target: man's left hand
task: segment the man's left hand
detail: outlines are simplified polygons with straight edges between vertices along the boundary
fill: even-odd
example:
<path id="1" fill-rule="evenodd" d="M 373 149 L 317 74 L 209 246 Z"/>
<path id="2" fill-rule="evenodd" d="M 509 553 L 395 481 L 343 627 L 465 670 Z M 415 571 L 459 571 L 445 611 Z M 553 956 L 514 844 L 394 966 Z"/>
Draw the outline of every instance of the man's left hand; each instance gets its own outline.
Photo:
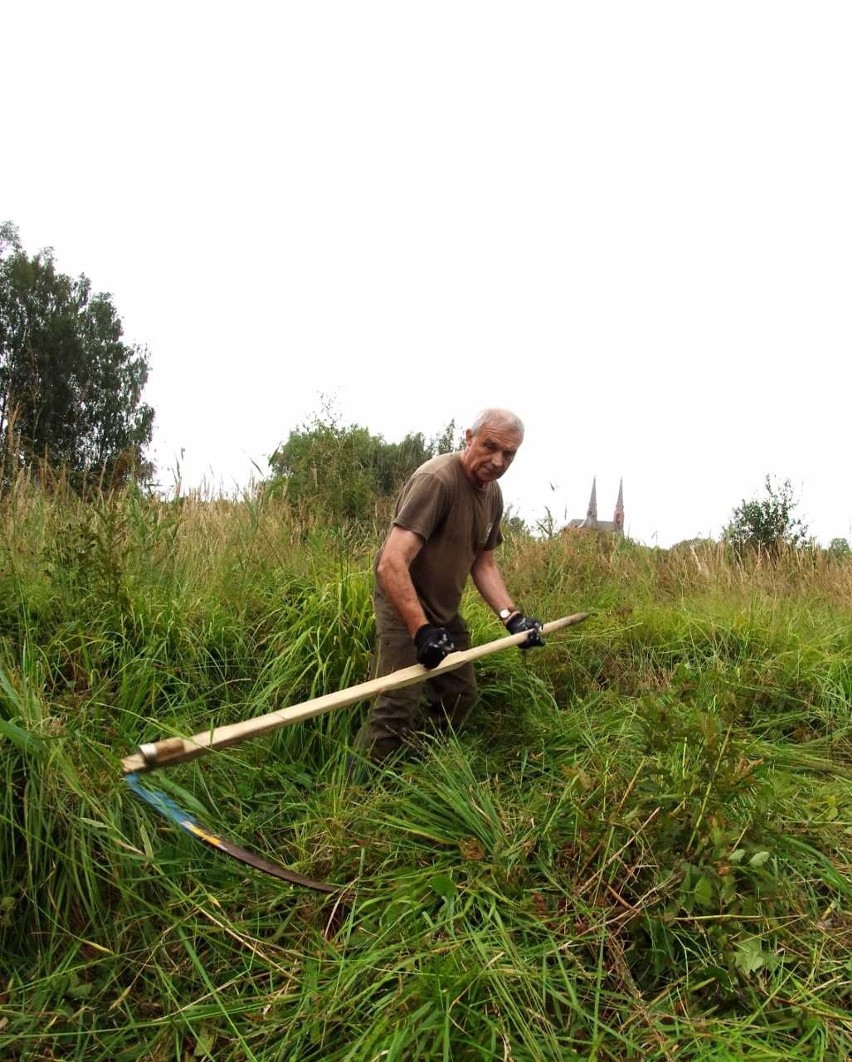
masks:
<path id="1" fill-rule="evenodd" d="M 526 631 L 530 632 L 527 639 L 519 644 L 519 649 L 526 650 L 530 648 L 543 646 L 545 642 L 541 634 L 542 622 L 519 613 L 510 618 L 505 625 L 510 634 L 516 634 Z"/>

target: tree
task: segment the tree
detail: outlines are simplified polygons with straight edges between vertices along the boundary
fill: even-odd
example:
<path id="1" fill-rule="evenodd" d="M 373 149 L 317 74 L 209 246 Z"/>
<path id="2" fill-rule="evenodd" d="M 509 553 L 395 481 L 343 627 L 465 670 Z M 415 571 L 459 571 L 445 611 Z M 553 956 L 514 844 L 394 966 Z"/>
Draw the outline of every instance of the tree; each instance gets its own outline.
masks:
<path id="1" fill-rule="evenodd" d="M 852 547 L 847 539 L 842 537 L 836 537 L 831 540 L 828 550 L 829 554 L 835 559 L 846 560 L 852 555 Z"/>
<path id="2" fill-rule="evenodd" d="M 775 558 L 784 545 L 798 547 L 808 543 L 807 526 L 798 518 L 793 516 L 793 510 L 799 505 L 788 479 L 779 484 L 774 482 L 768 474 L 765 479 L 766 498 L 745 500 L 733 512 L 731 520 L 723 532 L 723 539 L 740 554 L 750 550 L 763 551 Z"/>
<path id="3" fill-rule="evenodd" d="M 75 482 L 102 476 L 112 482 L 121 481 L 133 470 L 144 477 L 152 471 L 143 454 L 152 436 L 154 411 L 140 400 L 150 370 L 145 351 L 122 342 L 123 327 L 108 293 L 92 293 L 90 280 L 83 274 L 75 279 L 58 272 L 50 247 L 29 258 L 23 249 L 15 226 L 8 222 L 0 225 L 0 442 L 5 480 L 18 469 L 46 461 L 52 468 L 68 470 Z"/>
<path id="4" fill-rule="evenodd" d="M 368 520 L 375 515 L 376 501 L 393 497 L 409 474 L 431 456 L 454 449 L 455 424 L 451 423 L 441 434 L 429 440 L 421 433 L 408 434 L 400 443 L 391 443 L 356 424 L 343 426 L 338 415 L 326 400 L 321 412 L 289 435 L 287 441 L 274 452 L 268 461 L 272 470 L 271 489 L 285 488 L 287 499 L 296 504 L 305 503 L 310 505 L 315 515 L 332 520 Z"/>

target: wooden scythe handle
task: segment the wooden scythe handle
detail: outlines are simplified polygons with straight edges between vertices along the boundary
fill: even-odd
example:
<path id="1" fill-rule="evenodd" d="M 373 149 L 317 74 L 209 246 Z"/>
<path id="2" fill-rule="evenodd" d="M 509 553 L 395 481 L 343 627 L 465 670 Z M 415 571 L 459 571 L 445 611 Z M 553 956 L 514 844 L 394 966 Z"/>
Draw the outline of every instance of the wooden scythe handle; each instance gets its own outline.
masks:
<path id="1" fill-rule="evenodd" d="M 369 681 L 250 719 L 209 730 L 187 738 L 174 737 L 139 746 L 139 751 L 121 760 L 124 773 L 141 772 L 194 759 L 211 750 L 232 746 L 250 737 L 258 736 L 283 727 L 389 691 L 422 682 L 434 675 L 454 670 L 467 663 L 525 641 L 528 632 L 522 632 L 449 654 L 436 668 L 429 670 L 417 664 Z M 543 624 L 542 633 L 547 634 L 584 621 L 589 613 L 578 613 Z"/>

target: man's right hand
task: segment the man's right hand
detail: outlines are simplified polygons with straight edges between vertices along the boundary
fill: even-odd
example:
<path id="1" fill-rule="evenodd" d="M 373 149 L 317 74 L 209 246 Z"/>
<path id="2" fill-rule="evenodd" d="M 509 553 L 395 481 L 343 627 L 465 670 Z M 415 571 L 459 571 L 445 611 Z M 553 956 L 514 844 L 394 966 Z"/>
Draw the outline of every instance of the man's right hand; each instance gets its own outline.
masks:
<path id="1" fill-rule="evenodd" d="M 419 663 L 427 669 L 432 669 L 438 666 L 446 656 L 454 651 L 455 647 L 449 632 L 444 628 L 429 624 L 425 624 L 418 629 L 414 637 L 414 643 L 417 650 L 417 658 Z"/>

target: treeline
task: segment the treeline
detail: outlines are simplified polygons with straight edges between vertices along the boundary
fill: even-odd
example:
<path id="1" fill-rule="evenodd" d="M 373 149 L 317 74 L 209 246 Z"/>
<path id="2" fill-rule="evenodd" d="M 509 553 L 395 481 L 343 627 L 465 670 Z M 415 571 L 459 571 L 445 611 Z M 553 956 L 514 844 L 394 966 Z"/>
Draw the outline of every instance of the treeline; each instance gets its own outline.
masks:
<path id="1" fill-rule="evenodd" d="M 454 422 L 450 422 L 442 431 L 428 438 L 421 433 L 408 433 L 400 443 L 391 443 L 360 425 L 344 425 L 334 410 L 326 404 L 322 412 L 289 434 L 288 439 L 270 458 L 271 479 L 260 489 L 275 496 L 284 497 L 297 509 L 309 510 L 311 515 L 335 522 L 355 521 L 360 523 L 369 522 L 378 515 L 377 510 L 394 497 L 405 479 L 422 463 L 432 457 L 462 447 L 463 440 Z"/>
<path id="2" fill-rule="evenodd" d="M 144 455 L 153 433 L 154 410 L 141 399 L 150 369 L 146 351 L 123 341 L 123 327 L 109 293 L 93 293 L 91 283 L 85 274 L 73 279 L 58 270 L 50 247 L 30 256 L 24 250 L 16 227 L 8 222 L 0 224 L 0 473 L 5 486 L 21 469 L 43 467 L 63 470 L 75 484 L 125 481 L 132 475 L 147 477 L 152 470 Z"/>
<path id="3" fill-rule="evenodd" d="M 153 485 L 156 470 L 147 457 L 156 411 L 142 399 L 150 368 L 147 350 L 124 341 L 122 323 L 109 293 L 95 293 L 87 276 L 69 277 L 58 270 L 50 247 L 30 256 L 24 249 L 15 225 L 0 223 L 0 490 L 7 489 L 21 471 L 50 471 L 79 491 L 94 486 L 111 488 L 131 481 L 144 487 Z M 426 459 L 463 446 L 463 435 L 453 421 L 428 438 L 421 432 L 407 434 L 400 442 L 389 442 L 358 424 L 345 425 L 327 401 L 321 411 L 293 431 L 269 459 L 269 476 L 257 490 L 285 500 L 297 514 L 337 524 L 367 524 L 385 517 L 402 482 Z M 798 504 L 788 480 L 780 481 L 766 475 L 764 495 L 744 500 L 733 510 L 720 538 L 738 556 L 753 552 L 775 560 L 783 550 L 816 548 L 805 524 L 796 514 Z M 836 537 L 828 547 L 832 556 L 845 557 L 852 553 L 848 540 Z M 525 530 L 520 519 L 509 516 L 514 531 Z M 560 530 L 550 525 L 536 529 L 546 535 Z"/>

